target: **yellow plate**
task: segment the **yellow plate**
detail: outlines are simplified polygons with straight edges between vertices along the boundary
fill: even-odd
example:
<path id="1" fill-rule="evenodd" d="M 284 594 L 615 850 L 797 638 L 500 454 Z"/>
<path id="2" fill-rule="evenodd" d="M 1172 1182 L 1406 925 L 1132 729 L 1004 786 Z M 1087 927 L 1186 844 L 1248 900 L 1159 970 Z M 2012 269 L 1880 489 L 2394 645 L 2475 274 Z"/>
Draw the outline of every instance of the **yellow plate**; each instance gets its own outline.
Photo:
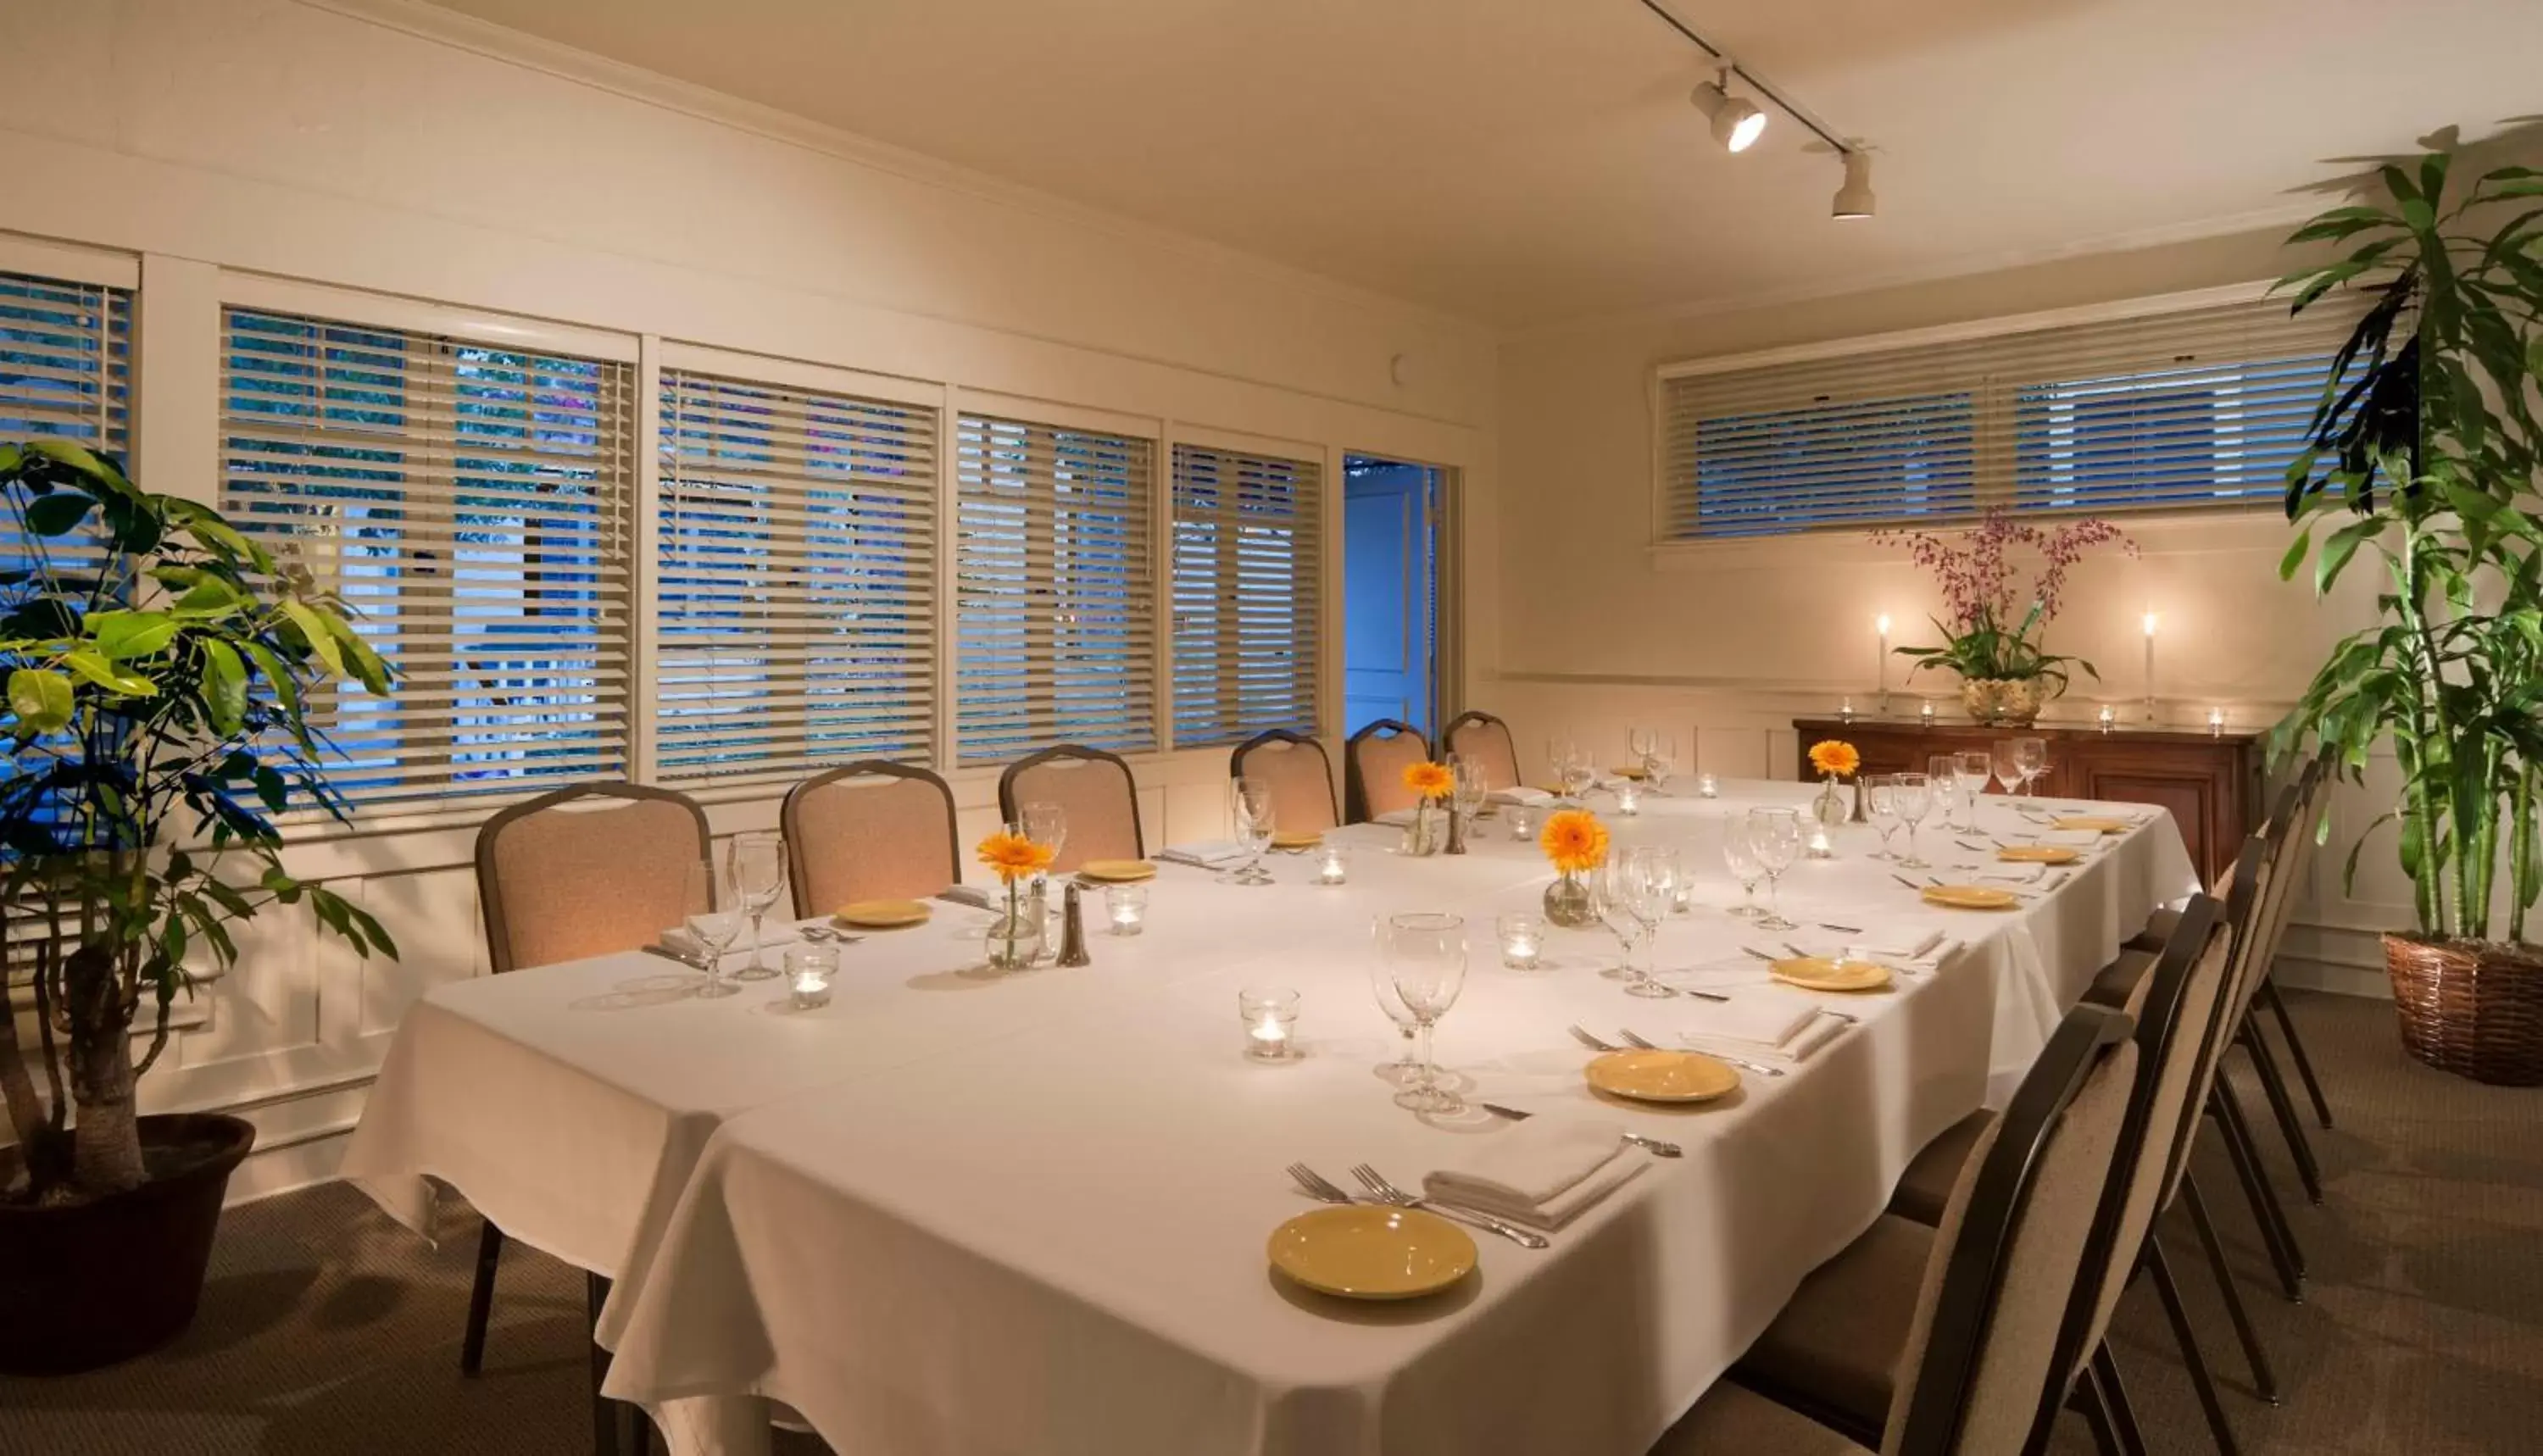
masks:
<path id="1" fill-rule="evenodd" d="M 1445 1289 L 1471 1273 L 1478 1256 L 1472 1239 L 1454 1224 L 1422 1210 L 1339 1204 L 1302 1213 L 1281 1224 L 1270 1237 L 1267 1253 L 1272 1264 L 1290 1279 L 1313 1290 L 1349 1298 L 1375 1300 L 1409 1299 Z"/>
<path id="2" fill-rule="evenodd" d="M 1144 860 L 1123 860 L 1100 859 L 1089 861 L 1080 866 L 1077 874 L 1084 879 L 1109 882 L 1130 882 L 1152 879 L 1156 873 L 1155 863 Z"/>
<path id="3" fill-rule="evenodd" d="M 876 899 L 848 903 L 836 912 L 834 919 L 844 925 L 872 929 L 901 928 L 923 924 L 930 918 L 931 911 L 924 902 L 906 899 Z"/>
<path id="4" fill-rule="evenodd" d="M 2134 826 L 2127 820 L 2113 817 L 2084 815 L 2057 817 L 2052 822 L 2052 827 L 2062 830 L 2077 830 L 2111 834 L 2124 833 Z"/>
<path id="5" fill-rule="evenodd" d="M 1925 902 L 1945 907 L 1981 910 L 1998 910 L 2014 908 L 2021 901 L 2011 890 L 1987 886 L 1962 884 L 1929 886 L 1923 889 L 1922 897 Z"/>
<path id="6" fill-rule="evenodd" d="M 2047 845 L 2017 845 L 2000 848 L 1996 856 L 1999 861 L 2050 865 L 2067 865 L 2077 862 L 2081 857 L 2078 851 L 2070 847 Z"/>
<path id="7" fill-rule="evenodd" d="M 1668 1103 L 1693 1103 L 1718 1099 L 1738 1087 L 1741 1078 L 1732 1066 L 1708 1056 L 1686 1051 L 1638 1049 L 1610 1052 L 1593 1059 L 1583 1071 L 1588 1084 L 1596 1090 L 1639 1101 Z"/>
<path id="8" fill-rule="evenodd" d="M 1276 849 L 1297 850 L 1313 848 L 1321 844 L 1324 835 L 1317 831 L 1275 831 L 1272 838 L 1272 846 Z"/>
<path id="9" fill-rule="evenodd" d="M 1811 957 L 1781 959 L 1773 962 L 1770 969 L 1776 979 L 1807 989 L 1831 992 L 1865 992 L 1883 989 L 1891 984 L 1892 971 L 1885 965 L 1869 960 Z"/>

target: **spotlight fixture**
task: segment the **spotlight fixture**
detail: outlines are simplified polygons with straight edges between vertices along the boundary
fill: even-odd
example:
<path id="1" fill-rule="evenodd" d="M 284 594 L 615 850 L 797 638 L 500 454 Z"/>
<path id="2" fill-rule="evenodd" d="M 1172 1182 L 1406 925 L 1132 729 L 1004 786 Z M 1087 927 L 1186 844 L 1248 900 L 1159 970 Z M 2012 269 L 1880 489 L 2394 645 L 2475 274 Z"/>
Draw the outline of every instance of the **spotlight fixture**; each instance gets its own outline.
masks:
<path id="1" fill-rule="evenodd" d="M 1873 217 L 1876 210 L 1876 197 L 1871 185 L 1871 155 L 1865 151 L 1857 149 L 1842 152 L 1843 182 L 1833 196 L 1831 216 L 1841 220 Z"/>
<path id="2" fill-rule="evenodd" d="M 1718 80 L 1697 87 L 1691 97 L 1694 106 L 1709 117 L 1714 138 L 1734 154 L 1743 151 L 1755 142 L 1766 126 L 1767 117 L 1761 110 L 1745 99 L 1729 95 L 1727 87 L 1734 71 L 1726 65 Z"/>

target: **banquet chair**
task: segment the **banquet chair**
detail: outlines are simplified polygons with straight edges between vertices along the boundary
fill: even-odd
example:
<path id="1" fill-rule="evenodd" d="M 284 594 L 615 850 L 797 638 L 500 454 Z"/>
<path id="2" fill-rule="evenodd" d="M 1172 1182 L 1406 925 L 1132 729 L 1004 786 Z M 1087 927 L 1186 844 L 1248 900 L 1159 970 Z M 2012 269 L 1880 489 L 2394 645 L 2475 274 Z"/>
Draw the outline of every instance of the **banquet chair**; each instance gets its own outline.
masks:
<path id="1" fill-rule="evenodd" d="M 2056 1333 L 2078 1295 L 2078 1276 L 2131 1100 L 2138 1051 L 2125 1014 L 2079 1005 L 2060 1025 L 1974 1154 L 1939 1227 L 1927 1228 L 1886 1214 L 1853 1245 L 1811 1274 L 1758 1345 L 1817 1340 L 1820 1308 L 1832 1297 L 1843 1306 L 1837 1324 L 1885 1330 L 1877 1408 L 1841 1424 L 1815 1418 L 1741 1368 L 1710 1389 L 1653 1449 L 1655 1456 L 1854 1456 L 1876 1446 L 1886 1456 L 2012 1456 L 2029 1451 L 2050 1413 Z"/>
<path id="2" fill-rule="evenodd" d="M 1038 751 L 1005 767 L 997 786 L 1002 820 L 1017 823 L 1024 805 L 1046 802 L 1059 807 L 1066 816 L 1066 836 L 1050 868 L 1054 874 L 1074 871 L 1090 860 L 1145 858 L 1144 840 L 1139 817 L 1135 778 L 1127 762 L 1116 754 L 1083 745 L 1061 744 Z"/>
<path id="3" fill-rule="evenodd" d="M 928 899 L 963 880 L 954 797 L 944 779 L 926 769 L 885 760 L 864 760 L 820 773 L 790 788 L 779 813 L 795 913 L 800 919 L 829 913 L 854 901 L 885 898 Z"/>
<path id="4" fill-rule="evenodd" d="M 1401 782 L 1405 768 L 1430 758 L 1430 744 L 1419 728 L 1398 720 L 1376 720 L 1350 735 L 1346 744 L 1347 815 L 1350 822 L 1364 822 L 1392 812 L 1414 808 L 1418 803 L 1416 795 Z"/>
<path id="5" fill-rule="evenodd" d="M 1451 720 L 1440 736 L 1444 751 L 1481 766 L 1488 788 L 1496 790 L 1521 787 L 1514 737 L 1505 722 L 1493 715 L 1470 709 Z"/>
<path id="6" fill-rule="evenodd" d="M 1231 779 L 1253 779 L 1268 786 L 1272 800 L 1275 828 L 1282 831 L 1319 832 L 1337 827 L 1340 821 L 1329 760 L 1317 738 L 1284 729 L 1269 729 L 1239 744 L 1230 755 Z"/>
<path id="7" fill-rule="evenodd" d="M 563 788 L 506 808 L 487 818 L 476 836 L 474 863 L 491 971 L 497 973 L 641 949 L 701 905 L 691 903 L 689 867 L 711 861 L 712 845 L 706 814 L 691 799 L 672 791 L 622 783 L 591 783 Z M 481 1234 L 460 1359 L 463 1375 L 479 1374 L 504 1234 L 489 1217 Z M 595 1342 L 590 1346 L 594 1447 L 603 1454 L 642 1450 L 644 1422 L 633 1411 L 598 1395 L 609 1357 Z M 586 1270 L 586 1314 L 595 1327 L 610 1281 Z"/>

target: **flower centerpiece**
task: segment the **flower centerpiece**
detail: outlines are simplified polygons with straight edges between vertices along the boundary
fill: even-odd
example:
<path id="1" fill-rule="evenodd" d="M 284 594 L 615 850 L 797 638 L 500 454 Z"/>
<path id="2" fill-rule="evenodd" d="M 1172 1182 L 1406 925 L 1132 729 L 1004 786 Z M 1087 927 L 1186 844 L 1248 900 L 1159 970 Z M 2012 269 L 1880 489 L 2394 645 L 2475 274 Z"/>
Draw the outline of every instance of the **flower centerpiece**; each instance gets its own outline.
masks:
<path id="1" fill-rule="evenodd" d="M 1055 858 L 1053 849 L 1031 839 L 1011 825 L 981 841 L 977 849 L 978 860 L 996 875 L 1005 888 L 1006 907 L 1002 921 L 991 927 L 988 937 L 989 964 L 1000 971 L 1028 967 L 1040 952 L 1043 917 L 1038 910 L 1028 911 L 1022 901 L 1022 882 L 1047 872 Z"/>
<path id="2" fill-rule="evenodd" d="M 1550 814 L 1539 837 L 1539 845 L 1559 875 L 1543 895 L 1543 910 L 1549 923 L 1568 928 L 1580 928 L 1595 923 L 1592 898 L 1580 876 L 1605 864 L 1609 848 L 1609 831 L 1595 814 L 1585 809 L 1566 809 Z"/>
<path id="3" fill-rule="evenodd" d="M 1414 823 L 1408 831 L 1406 852 L 1415 856 L 1427 856 L 1439 852 L 1441 841 L 1437 819 L 1441 805 L 1454 793 L 1455 777 L 1445 765 L 1425 759 L 1406 766 L 1401 777 L 1402 785 L 1417 798 Z"/>
<path id="4" fill-rule="evenodd" d="M 1851 811 L 1838 788 L 1839 781 L 1854 777 L 1862 766 L 1859 751 L 1851 744 L 1842 740 L 1828 739 L 1813 744 L 1808 753 L 1811 766 L 1823 776 L 1823 786 L 1812 805 L 1812 814 L 1817 823 L 1830 829 L 1849 820 Z"/>
<path id="5" fill-rule="evenodd" d="M 1896 653 L 1916 659 L 1909 675 L 1928 667 L 1949 667 L 1962 677 L 1964 707 L 1979 723 L 2027 725 L 2068 684 L 2070 664 L 2099 680 L 2098 670 L 2088 660 L 2046 653 L 2042 637 L 2057 610 L 2066 574 L 2090 547 L 2115 543 L 2133 557 L 2138 548 L 2117 526 L 2096 517 L 2063 521 L 2052 529 L 2017 519 L 2001 505 L 1987 511 L 1977 526 L 1944 537 L 1921 531 L 1875 531 L 1876 542 L 1904 542 L 1911 562 L 1934 573 L 1942 587 L 1948 618 L 1933 619 L 1946 638 L 1941 647 L 1896 649 Z"/>

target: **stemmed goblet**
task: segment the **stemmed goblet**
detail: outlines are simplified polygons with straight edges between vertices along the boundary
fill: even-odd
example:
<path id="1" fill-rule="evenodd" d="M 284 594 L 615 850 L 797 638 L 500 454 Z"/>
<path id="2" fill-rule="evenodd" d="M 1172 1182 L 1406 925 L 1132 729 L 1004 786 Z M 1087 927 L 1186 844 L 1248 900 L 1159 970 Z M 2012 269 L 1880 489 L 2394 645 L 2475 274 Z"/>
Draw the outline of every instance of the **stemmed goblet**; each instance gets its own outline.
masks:
<path id="1" fill-rule="evenodd" d="M 2017 764 L 2022 778 L 2024 796 L 2037 797 L 2033 786 L 2039 778 L 2045 774 L 2047 767 L 2047 746 L 2044 739 L 2037 736 L 2021 736 L 2013 739 Z"/>
<path id="2" fill-rule="evenodd" d="M 702 861 L 688 866 L 684 903 L 692 907 L 684 916 L 684 925 L 702 947 L 706 980 L 694 993 L 703 999 L 737 995 L 739 987 L 723 977 L 720 961 L 742 930 L 744 916 L 727 903 L 720 909 L 719 879 L 712 862 Z"/>
<path id="3" fill-rule="evenodd" d="M 1433 1029 L 1460 996 L 1468 956 L 1462 917 L 1448 913 L 1418 912 L 1389 916 L 1380 929 L 1380 951 L 1395 993 L 1416 1023 L 1419 1049 L 1415 1081 L 1395 1097 L 1397 1105 L 1421 1113 L 1445 1114 L 1463 1111 L 1467 1104 L 1439 1082 L 1431 1045 Z"/>
<path id="4" fill-rule="evenodd" d="M 1782 916 L 1778 908 L 1780 875 L 1793 864 L 1801 849 L 1802 834 L 1798 810 L 1782 807 L 1762 807 L 1749 810 L 1745 829 L 1754 855 L 1769 883 L 1768 915 L 1756 922 L 1760 930 L 1783 931 L 1798 929 L 1796 923 Z"/>
<path id="5" fill-rule="evenodd" d="M 1992 761 L 1988 750 L 1960 750 L 1956 756 L 1958 782 L 1965 804 L 1965 827 L 1975 831 L 1980 828 L 1976 811 L 1980 798 L 1985 794 L 1992 775 Z"/>
<path id="6" fill-rule="evenodd" d="M 1734 917 L 1752 920 L 1759 920 L 1767 913 L 1753 901 L 1755 884 L 1764 874 L 1743 822 L 1725 825 L 1723 851 L 1726 868 L 1743 887 L 1743 901 L 1727 912 Z"/>
<path id="7" fill-rule="evenodd" d="M 1865 775 L 1863 787 L 1867 819 L 1879 835 L 1881 847 L 1870 857 L 1886 861 L 1897 859 L 1889 841 L 1901 823 L 1897 805 L 1894 775 Z"/>
<path id="8" fill-rule="evenodd" d="M 1258 779 L 1235 779 L 1231 784 L 1234 834 L 1250 856 L 1244 865 L 1229 874 L 1228 882 L 1241 885 L 1267 885 L 1274 882 L 1273 877 L 1261 867 L 1275 830 L 1275 807 L 1270 785 Z"/>
<path id="9" fill-rule="evenodd" d="M 1916 845 L 1916 831 L 1932 806 L 1932 789 L 1927 775 L 1919 773 L 1899 773 L 1892 780 L 1892 798 L 1897 814 L 1907 831 L 1907 855 L 1896 862 L 1903 869 L 1924 869 L 1930 866 L 1919 854 Z"/>
<path id="10" fill-rule="evenodd" d="M 785 892 L 786 868 L 781 835 L 766 831 L 750 831 L 735 835 L 727 850 L 727 871 L 733 900 L 748 917 L 751 940 L 751 958 L 745 966 L 733 973 L 733 979 L 746 981 L 773 978 L 778 972 L 764 960 L 762 927 L 766 913 Z"/>

